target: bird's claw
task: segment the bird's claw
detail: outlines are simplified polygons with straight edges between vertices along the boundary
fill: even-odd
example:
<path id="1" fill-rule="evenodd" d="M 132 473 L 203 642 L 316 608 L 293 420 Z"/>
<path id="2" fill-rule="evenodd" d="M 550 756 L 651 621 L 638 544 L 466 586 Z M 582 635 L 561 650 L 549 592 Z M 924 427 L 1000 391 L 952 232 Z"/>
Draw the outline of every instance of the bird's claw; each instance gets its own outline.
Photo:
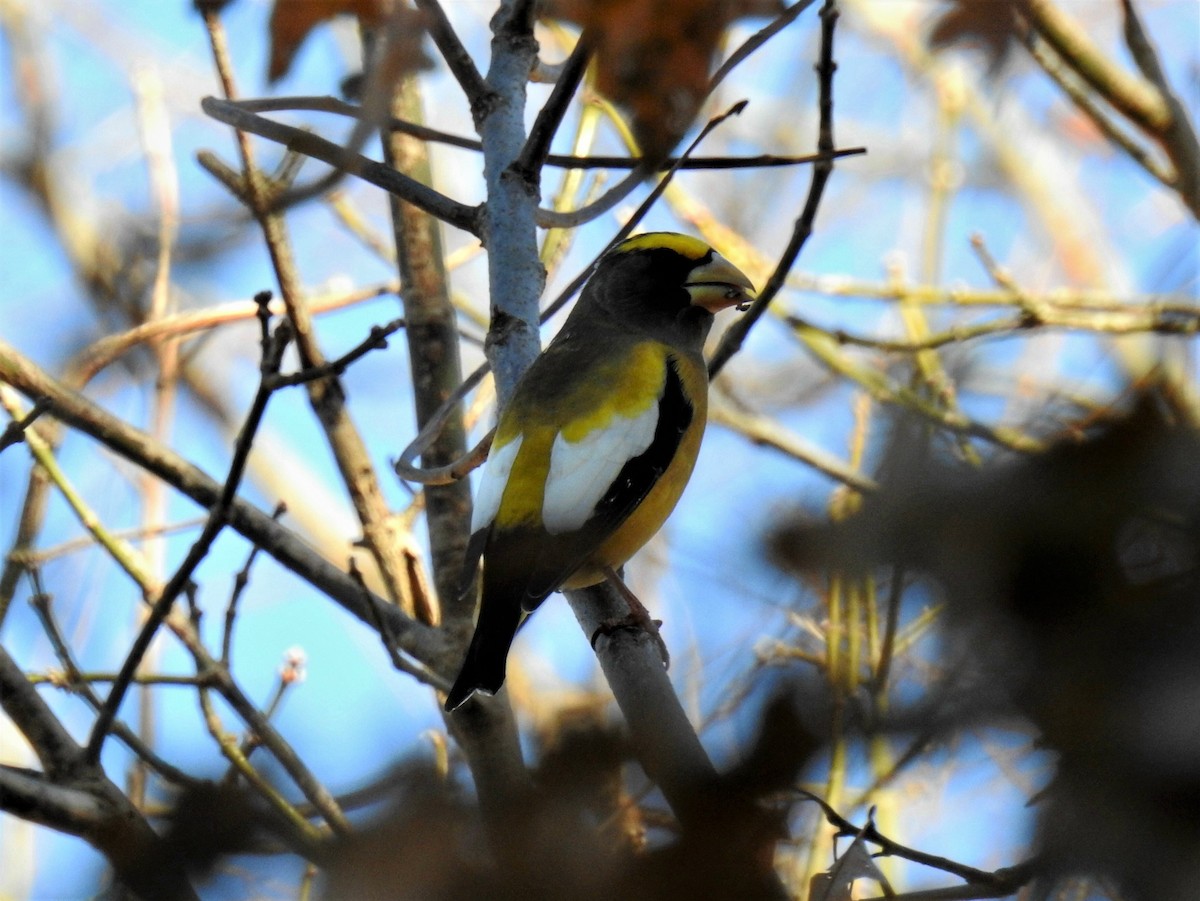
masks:
<path id="1" fill-rule="evenodd" d="M 627 630 L 638 632 L 643 632 L 651 636 L 658 649 L 664 668 L 669 668 L 670 662 L 669 652 L 660 632 L 662 620 L 652 619 L 645 615 L 640 615 L 637 611 L 632 610 L 629 614 L 618 619 L 607 620 L 598 625 L 592 634 L 589 642 L 595 651 L 598 639 L 602 636 L 608 636 L 618 631 Z"/>

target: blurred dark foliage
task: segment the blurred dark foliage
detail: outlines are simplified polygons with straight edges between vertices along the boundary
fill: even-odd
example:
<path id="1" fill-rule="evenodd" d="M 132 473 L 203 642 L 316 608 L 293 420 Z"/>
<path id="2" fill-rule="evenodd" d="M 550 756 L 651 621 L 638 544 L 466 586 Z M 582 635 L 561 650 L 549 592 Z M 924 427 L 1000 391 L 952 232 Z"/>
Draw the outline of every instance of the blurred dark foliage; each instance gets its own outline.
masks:
<path id="1" fill-rule="evenodd" d="M 97 896 L 104 901 L 171 901 L 196 898 L 193 884 L 202 884 L 217 874 L 218 868 L 234 855 L 276 853 L 288 849 L 314 855 L 319 851 L 298 838 L 280 814 L 267 806 L 262 798 L 228 780 L 198 781 L 179 793 L 159 822 L 161 841 L 132 843 L 120 841 L 121 830 L 105 829 L 105 853 L 115 864 L 113 881 Z"/>
<path id="2" fill-rule="evenodd" d="M 1020 712 L 1058 756 L 1055 780 L 1039 801 L 1038 868 L 1044 887 L 1069 874 L 1106 875 L 1128 899 L 1194 900 L 1200 875 L 1200 433 L 1185 403 L 1166 387 L 1142 392 L 1122 415 L 1034 458 L 1000 461 L 975 471 L 932 458 L 920 427 L 901 428 L 883 468 L 889 476 L 853 519 L 834 526 L 816 525 L 799 516 L 780 524 L 770 541 L 773 557 L 782 567 L 797 572 L 826 567 L 859 572 L 890 563 L 935 581 L 948 604 L 949 643 L 970 665 L 952 669 L 961 682 L 915 714 L 943 734 L 971 720 Z M 906 730 L 920 727 L 911 711 L 898 720 Z M 936 708 L 943 697 L 955 698 L 952 711 Z"/>
<path id="3" fill-rule="evenodd" d="M 714 783 L 697 786 L 693 814 L 685 831 L 668 812 L 627 794 L 627 777 L 636 762 L 623 734 L 593 720 L 567 717 L 539 758 L 531 791 L 482 818 L 474 795 L 427 763 L 408 763 L 381 784 L 372 801 L 381 814 L 351 835 L 319 848 L 303 848 L 288 839 L 288 828 L 244 790 L 208 784 L 181 797 L 167 826 L 167 846 L 200 879 L 209 874 L 225 855 L 278 852 L 289 848 L 304 853 L 321 867 L 321 896 L 332 901 L 456 901 L 473 898 L 508 901 L 545 899 L 655 901 L 671 899 L 782 899 L 773 868 L 775 844 L 785 838 L 786 810 L 778 805 L 799 800 L 786 794 L 818 744 L 801 721 L 795 697 L 783 691 L 758 716 L 758 733 L 738 765 Z"/>
<path id="4" fill-rule="evenodd" d="M 191 874 L 201 879 L 208 877 L 222 856 L 254 850 L 269 834 L 276 831 L 271 825 L 278 823 L 258 800 L 229 782 L 210 783 L 206 781 L 184 792 L 175 803 L 165 831 L 163 851 L 177 856 Z"/>
<path id="5" fill-rule="evenodd" d="M 324 896 L 330 899 L 514 899 L 629 899 L 633 901 L 717 898 L 780 899 L 773 873 L 774 845 L 783 837 L 784 815 L 762 799 L 791 785 L 814 747 L 789 700 L 783 697 L 766 707 L 758 736 L 739 769 L 712 785 L 697 786 L 697 806 L 705 814 L 682 833 L 669 815 L 643 817 L 642 805 L 623 793 L 624 773 L 634 760 L 622 736 L 603 726 L 577 725 L 567 730 L 544 754 L 534 776 L 535 789 L 494 818 L 487 833 L 472 800 L 428 770 L 415 769 L 389 815 L 332 850 Z"/>

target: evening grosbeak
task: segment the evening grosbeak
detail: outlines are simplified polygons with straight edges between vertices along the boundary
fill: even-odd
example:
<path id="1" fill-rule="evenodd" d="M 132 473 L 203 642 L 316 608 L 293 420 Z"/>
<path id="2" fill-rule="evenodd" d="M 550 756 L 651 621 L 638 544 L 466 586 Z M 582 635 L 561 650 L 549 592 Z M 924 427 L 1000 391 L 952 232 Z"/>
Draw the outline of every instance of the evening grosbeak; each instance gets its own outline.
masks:
<path id="1" fill-rule="evenodd" d="M 494 694 L 504 682 L 507 653 L 521 620 L 555 590 L 580 588 L 604 581 L 607 570 L 621 566 L 654 535 L 676 505 L 694 467 L 706 421 L 708 380 L 702 349 L 716 311 L 752 301 L 752 284 L 744 274 L 702 241 L 675 233 L 649 233 L 625 240 L 602 257 L 562 329 L 521 378 L 501 415 L 476 495 L 466 560 L 468 578 L 483 559 L 481 600 L 475 632 L 445 706 L 452 711 L 478 690 Z"/>

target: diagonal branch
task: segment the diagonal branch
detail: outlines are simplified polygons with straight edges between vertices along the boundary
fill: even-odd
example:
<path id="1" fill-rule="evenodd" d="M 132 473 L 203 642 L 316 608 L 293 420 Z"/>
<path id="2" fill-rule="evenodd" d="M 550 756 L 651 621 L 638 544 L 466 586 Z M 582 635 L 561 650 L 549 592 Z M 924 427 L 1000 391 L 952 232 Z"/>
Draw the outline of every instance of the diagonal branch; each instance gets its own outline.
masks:
<path id="1" fill-rule="evenodd" d="M 1064 63 L 1042 38 L 1030 30 L 1025 40 L 1027 50 L 1046 74 L 1096 126 L 1112 144 L 1118 147 L 1139 165 L 1168 188 L 1175 189 L 1175 173 L 1145 147 L 1118 122 L 1113 114 L 1108 112 L 1076 72 Z"/>
<path id="2" fill-rule="evenodd" d="M 68 688 L 82 697 L 88 705 L 98 712 L 103 707 L 103 703 L 84 677 L 52 611 L 50 597 L 39 588 L 30 601 L 54 649 L 55 653 L 64 669 Z M 146 764 L 165 780 L 179 786 L 195 785 L 198 781 L 162 758 L 131 729 L 124 723 L 118 720 L 112 726 L 112 733 Z M 35 585 L 39 583 L 34 570 Z"/>
<path id="3" fill-rule="evenodd" d="M 56 782 L 37 772 L 8 765 L 0 765 L 0 793 L 4 810 L 45 826 L 85 839 L 107 857 L 118 879 L 138 897 L 166 901 L 197 901 L 198 897 L 187 881 L 182 861 L 153 831 L 142 816 L 103 774 Z"/>
<path id="4" fill-rule="evenodd" d="M 372 160 L 309 132 L 282 124 L 250 112 L 235 102 L 207 96 L 201 102 L 201 107 L 209 116 L 242 132 L 254 134 L 283 145 L 292 151 L 324 162 L 401 198 L 447 223 L 475 235 L 479 234 L 477 208 L 460 203 L 382 163 Z M 204 164 L 206 156 L 199 159 Z"/>
<path id="5" fill-rule="evenodd" d="M 428 31 L 443 59 L 462 88 L 469 102 L 473 120 L 478 123 L 484 118 L 487 112 L 496 101 L 495 93 L 482 76 L 455 31 L 438 0 L 414 0 L 416 6 L 424 16 Z"/>
<path id="6" fill-rule="evenodd" d="M 146 898 L 196 899 L 178 861 L 172 858 L 142 816 L 98 767 L 86 763 L 83 750 L 77 745 L 14 660 L 0 646 L 0 706 L 33 747 L 46 770 L 45 775 L 12 766 L 0 766 L 0 808 L 84 838 L 108 858 L 121 881 Z"/>
<path id="7" fill-rule="evenodd" d="M 1000 890 L 1002 894 L 945 895 L 940 897 L 980 898 L 1001 897 L 1013 893 L 1033 877 L 1036 867 L 1036 858 L 1014 866 L 993 871 L 983 870 L 943 857 L 920 851 L 901 844 L 881 834 L 872 821 L 861 827 L 856 826 L 840 814 L 833 806 L 816 794 L 803 789 L 796 789 L 800 796 L 815 803 L 821 808 L 826 820 L 837 829 L 839 836 L 859 836 L 880 848 L 880 855 L 894 856 L 957 876 L 973 887 L 985 887 L 992 890 Z"/>
<path id="8" fill-rule="evenodd" d="M 30 398 L 46 396 L 53 416 L 101 443 L 119 455 L 160 478 L 197 503 L 209 509 L 219 501 L 221 485 L 179 455 L 62 384 L 0 338 L 0 378 Z M 333 565 L 285 526 L 274 521 L 269 514 L 238 498 L 230 505 L 229 525 L 248 539 L 261 545 L 266 552 L 369 626 L 379 615 L 386 618 L 402 649 L 425 662 L 437 661 L 442 654 L 443 640 L 439 633 L 402 615 L 395 607 L 373 594 L 369 595 L 379 614 L 369 611 L 360 586 L 339 567 Z"/>
<path id="9" fill-rule="evenodd" d="M 685 713 L 663 665 L 658 646 L 649 632 L 629 629 L 605 630 L 604 624 L 621 621 L 630 608 L 609 581 L 590 588 L 565 592 L 567 599 L 585 635 L 594 636 L 596 654 L 638 751 L 638 759 L 649 777 L 656 782 L 684 829 L 703 823 L 710 788 L 716 783 L 717 773 Z"/>
<path id="10" fill-rule="evenodd" d="M 27 429 L 47 410 L 48 404 L 44 399 L 38 398 L 30 410 L 18 419 L 12 420 L 0 435 L 0 452 L 13 444 L 19 443 Z"/>
<path id="11" fill-rule="evenodd" d="M 760 47 L 793 22 L 805 10 L 817 0 L 799 0 L 778 15 L 768 24 L 751 36 L 726 59 L 710 79 L 706 93 L 711 94 L 730 72 Z"/>
<path id="12" fill-rule="evenodd" d="M 534 184 L 539 182 L 541 168 L 546 161 L 551 143 L 584 74 L 591 56 L 590 42 L 586 33 L 579 38 L 571 54 L 563 65 L 550 96 L 539 112 L 519 157 L 513 164 L 513 169 Z"/>
<path id="13" fill-rule="evenodd" d="M 1051 0 L 1020 0 L 1017 5 L 1021 13 L 1042 38 L 1047 41 L 1072 69 L 1118 110 L 1141 128 L 1152 134 L 1159 134 L 1169 125 L 1172 113 L 1166 101 L 1156 87 L 1137 75 L 1125 71 L 1097 47 L 1078 22 Z"/>
<path id="14" fill-rule="evenodd" d="M 4 648 L 0 646 L 0 706 L 25 738 L 38 756 L 40 763 L 51 776 L 76 772 L 83 763 L 82 751 L 21 669 Z"/>
<path id="15" fill-rule="evenodd" d="M 1200 141 L 1183 104 L 1173 90 L 1160 63 L 1158 53 L 1145 31 L 1131 0 L 1122 0 L 1125 18 L 1125 39 L 1135 62 L 1143 74 L 1160 93 L 1170 113 L 1170 119 L 1156 135 L 1174 165 L 1176 172 L 1175 187 L 1195 218 L 1200 219 Z"/>
<path id="16" fill-rule="evenodd" d="M 813 166 L 808 194 L 802 211 L 796 222 L 790 239 L 775 268 L 755 302 L 724 334 L 709 364 L 709 378 L 715 377 L 729 360 L 740 350 L 747 336 L 782 287 L 802 248 L 811 234 L 825 186 L 833 170 L 832 152 L 835 146 L 833 132 L 833 77 L 837 67 L 833 57 L 834 34 L 838 13 L 835 0 L 826 0 L 820 12 L 822 29 L 819 61 L 816 67 L 819 81 L 819 117 L 818 150 L 824 157 Z"/>
<path id="17" fill-rule="evenodd" d="M 392 514 L 360 429 L 352 417 L 343 387 L 338 379 L 324 379 L 308 383 L 307 392 L 310 407 L 320 425 L 362 529 L 363 542 L 377 566 L 388 595 L 410 618 L 423 603 L 424 585 L 418 577 L 420 568 L 412 566 L 411 537 Z M 285 217 L 275 203 L 281 198 L 279 189 L 269 183 L 255 162 L 253 148 L 247 136 L 239 131 L 237 135 L 241 165 L 240 182 L 242 199 L 258 222 L 287 312 L 302 365 L 308 369 L 325 361 L 301 285 Z M 225 32 L 218 16 L 206 12 L 205 21 L 216 67 L 226 98 L 236 98 L 232 65 L 225 47 Z M 373 82 L 380 75 L 377 70 L 372 73 Z"/>
<path id="18" fill-rule="evenodd" d="M 93 726 L 86 750 L 88 762 L 98 762 L 102 747 L 126 692 L 152 641 L 178 596 L 190 582 L 193 574 L 227 523 L 254 439 L 274 390 L 272 379 L 279 371 L 284 351 L 290 339 L 290 330 L 285 323 L 277 328 L 273 335 L 269 333 L 269 294 L 259 295 L 263 353 L 260 385 L 238 438 L 229 471 L 219 496 L 201 533 L 182 562 L 156 599 L 128 653 Z"/>
<path id="19" fill-rule="evenodd" d="M 537 219 L 539 226 L 546 228 L 567 228 L 576 227 L 594 219 L 616 206 L 651 173 L 651 168 L 635 168 L 628 176 L 595 201 L 577 209 L 563 212 L 538 208 Z M 710 119 L 676 162 L 668 168 L 655 186 L 605 248 L 612 248 L 632 231 L 666 190 L 675 175 L 696 147 L 718 126 L 732 116 L 740 115 L 749 101 L 741 100 L 722 113 Z M 544 314 L 548 316 L 579 289 L 591 270 L 590 265 L 584 272 Z"/>

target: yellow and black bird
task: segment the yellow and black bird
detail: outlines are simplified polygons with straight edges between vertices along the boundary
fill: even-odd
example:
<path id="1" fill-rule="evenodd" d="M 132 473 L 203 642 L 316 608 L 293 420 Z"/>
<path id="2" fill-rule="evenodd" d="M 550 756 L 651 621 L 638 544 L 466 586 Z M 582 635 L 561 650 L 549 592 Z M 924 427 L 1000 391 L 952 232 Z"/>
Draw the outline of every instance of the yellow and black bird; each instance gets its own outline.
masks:
<path id="1" fill-rule="evenodd" d="M 701 349 L 717 311 L 753 300 L 750 279 L 701 240 L 674 233 L 647 233 L 621 242 L 601 259 L 562 329 L 522 377 L 498 421 L 495 437 L 477 489 L 467 561 L 468 575 L 483 558 L 481 603 L 474 635 L 445 707 L 452 711 L 478 690 L 494 694 L 504 682 L 508 650 L 522 618 L 559 588 L 580 588 L 604 581 L 607 570 L 621 566 L 654 535 L 676 505 L 694 467 L 706 421 L 708 380 Z"/>

